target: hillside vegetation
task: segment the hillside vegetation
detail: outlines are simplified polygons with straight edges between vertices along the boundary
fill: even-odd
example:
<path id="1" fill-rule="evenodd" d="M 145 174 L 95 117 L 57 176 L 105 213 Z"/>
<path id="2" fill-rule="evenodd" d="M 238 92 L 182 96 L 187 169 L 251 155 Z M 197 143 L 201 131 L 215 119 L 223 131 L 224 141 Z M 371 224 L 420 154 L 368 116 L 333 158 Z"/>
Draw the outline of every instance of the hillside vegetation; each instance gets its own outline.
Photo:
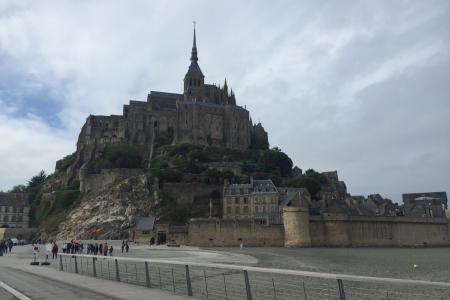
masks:
<path id="1" fill-rule="evenodd" d="M 277 148 L 269 149 L 249 149 L 245 151 L 241 151 L 212 147 L 205 147 L 188 144 L 178 144 L 176 145 L 164 145 L 156 148 L 148 174 L 153 178 L 158 178 L 159 185 L 165 182 L 195 182 L 220 186 L 226 181 L 233 183 L 246 183 L 251 176 L 255 179 L 272 179 L 276 186 L 305 187 L 315 199 L 325 180 L 324 176 L 312 170 L 307 170 L 303 176 L 299 176 L 293 172 L 293 163 L 289 156 Z M 30 179 L 25 185 L 16 186 L 10 191 L 28 193 L 32 210 L 31 226 L 40 228 L 48 234 L 57 231 L 60 223 L 67 219 L 71 212 L 80 205 L 85 195 L 79 191 L 79 182 L 74 182 L 69 186 L 62 184 L 64 174 L 69 168 L 73 168 L 76 160 L 76 152 L 56 162 L 55 172 L 48 177 L 43 171 Z M 99 173 L 102 169 L 119 168 L 143 168 L 147 165 L 138 149 L 123 142 L 108 145 L 97 159 L 88 163 L 88 173 Z M 208 201 L 200 200 L 189 205 L 176 205 L 176 200 L 162 194 L 158 205 L 153 206 L 159 210 L 161 220 L 178 223 L 186 222 L 190 217 L 207 217 L 209 213 Z M 221 216 L 221 194 L 220 189 L 215 189 L 215 194 L 210 196 L 214 209 L 214 215 Z M 214 167 L 214 163 L 222 165 L 240 166 L 242 173 L 238 175 L 226 168 L 219 169 Z"/>

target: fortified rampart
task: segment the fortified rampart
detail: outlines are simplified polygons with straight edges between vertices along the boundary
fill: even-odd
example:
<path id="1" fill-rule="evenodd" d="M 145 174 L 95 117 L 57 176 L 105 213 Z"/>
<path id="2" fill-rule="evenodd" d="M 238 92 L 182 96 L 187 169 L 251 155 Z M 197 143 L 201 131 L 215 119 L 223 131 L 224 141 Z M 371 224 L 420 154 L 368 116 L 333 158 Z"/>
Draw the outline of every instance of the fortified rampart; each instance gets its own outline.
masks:
<path id="1" fill-rule="evenodd" d="M 241 242 L 246 246 L 284 246 L 284 230 L 282 225 L 265 225 L 259 224 L 251 220 L 228 220 L 213 218 L 211 219 L 192 219 L 189 224 L 187 244 L 198 246 L 239 246 Z"/>
<path id="2" fill-rule="evenodd" d="M 187 241 L 189 245 L 206 246 L 238 246 L 242 242 L 248 246 L 325 247 L 391 247 L 450 246 L 448 220 L 444 218 L 377 217 L 366 217 L 337 215 L 311 216 L 300 208 L 288 207 L 284 209 L 284 225 L 263 225 L 248 219 L 237 220 L 203 219 L 192 219 L 189 224 Z"/>
<path id="3" fill-rule="evenodd" d="M 444 218 L 421 218 L 399 217 L 376 217 L 342 216 L 337 215 L 333 216 L 311 216 L 309 223 L 310 227 L 311 245 L 316 246 L 345 247 L 403 247 L 426 246 L 446 246 L 450 245 L 449 238 L 448 219 Z"/>

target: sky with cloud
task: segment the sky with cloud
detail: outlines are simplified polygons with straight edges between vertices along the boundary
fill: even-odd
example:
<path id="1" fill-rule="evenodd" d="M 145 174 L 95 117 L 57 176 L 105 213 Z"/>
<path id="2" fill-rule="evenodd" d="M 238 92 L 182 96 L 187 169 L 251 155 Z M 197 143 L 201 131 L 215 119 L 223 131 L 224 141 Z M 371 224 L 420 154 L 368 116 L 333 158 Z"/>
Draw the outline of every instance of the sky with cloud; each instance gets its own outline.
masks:
<path id="1" fill-rule="evenodd" d="M 445 1 L 157 1 L 87 1 L 29 1 L 0 0 L 0 190 L 7 190 L 14 185 L 22 183 L 42 169 L 51 174 L 57 159 L 73 152 L 80 128 L 89 114 L 121 114 L 123 104 L 131 100 L 145 100 L 149 90 L 181 92 L 183 77 L 188 68 L 192 38 L 192 20 L 197 22 L 199 62 L 208 83 L 223 83 L 224 76 L 235 92 L 238 104 L 248 108 L 254 121 L 261 121 L 268 132 L 271 145 L 277 146 L 290 155 L 296 165 L 304 169 L 313 168 L 320 171 L 337 170 L 352 194 L 379 193 L 399 202 L 402 192 L 450 191 L 450 1 Z"/>

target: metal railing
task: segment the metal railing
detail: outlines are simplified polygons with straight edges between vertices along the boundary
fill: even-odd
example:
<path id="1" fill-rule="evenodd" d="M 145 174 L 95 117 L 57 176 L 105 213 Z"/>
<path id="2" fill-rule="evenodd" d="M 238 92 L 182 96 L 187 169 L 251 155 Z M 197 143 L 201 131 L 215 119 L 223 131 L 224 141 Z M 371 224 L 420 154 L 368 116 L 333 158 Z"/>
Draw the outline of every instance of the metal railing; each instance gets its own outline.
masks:
<path id="1" fill-rule="evenodd" d="M 220 264 L 173 261 L 154 259 L 148 259 L 86 255 L 59 254 L 59 270 L 70 272 L 164 290 L 180 295 L 191 296 L 202 299 L 222 299 L 226 300 L 237 299 L 268 299 L 272 300 L 297 299 L 312 300 L 316 299 L 363 300 L 367 299 L 392 300 L 402 299 L 415 300 L 423 299 L 432 300 L 450 300 L 450 283 L 403 279 L 357 276 L 341 274 L 324 273 Z"/>

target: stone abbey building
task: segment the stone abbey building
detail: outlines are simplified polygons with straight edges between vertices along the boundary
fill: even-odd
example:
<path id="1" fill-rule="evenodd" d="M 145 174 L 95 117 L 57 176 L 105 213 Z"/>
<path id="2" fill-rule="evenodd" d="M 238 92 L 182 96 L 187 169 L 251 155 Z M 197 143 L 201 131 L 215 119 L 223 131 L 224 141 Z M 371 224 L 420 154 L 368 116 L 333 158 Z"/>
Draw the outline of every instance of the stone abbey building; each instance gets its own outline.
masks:
<path id="1" fill-rule="evenodd" d="M 154 145 L 165 143 L 188 143 L 198 145 L 224 147 L 231 149 L 244 150 L 253 146 L 268 145 L 267 134 L 261 124 L 253 124 L 247 109 L 236 104 L 236 98 L 234 92 L 228 86 L 226 80 L 223 87 L 204 83 L 205 78 L 198 63 L 195 28 L 194 27 L 193 45 L 190 59 L 191 63 L 185 76 L 182 93 L 172 93 L 151 91 L 146 101 L 130 101 L 129 105 L 124 105 L 122 115 L 100 116 L 89 116 L 81 131 L 77 144 L 78 161 L 79 165 L 97 157 L 106 144 L 112 143 L 124 140 L 140 149 L 149 161 L 152 155 Z"/>

